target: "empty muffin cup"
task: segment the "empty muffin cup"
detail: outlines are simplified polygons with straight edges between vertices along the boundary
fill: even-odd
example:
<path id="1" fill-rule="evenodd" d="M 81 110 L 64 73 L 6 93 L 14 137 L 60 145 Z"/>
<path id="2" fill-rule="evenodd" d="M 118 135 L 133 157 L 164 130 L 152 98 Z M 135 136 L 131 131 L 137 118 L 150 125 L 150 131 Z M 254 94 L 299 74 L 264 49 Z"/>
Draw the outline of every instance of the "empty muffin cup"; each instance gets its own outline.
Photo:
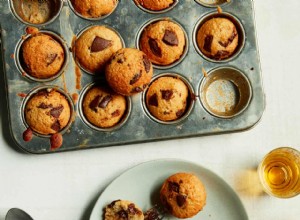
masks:
<path id="1" fill-rule="evenodd" d="M 208 7 L 212 7 L 223 6 L 230 3 L 233 0 L 195 0 L 195 2 L 196 2 L 203 6 Z"/>
<path id="2" fill-rule="evenodd" d="M 148 13 L 155 14 L 162 14 L 167 12 L 171 10 L 178 4 L 179 0 L 165 0 L 166 3 L 162 3 L 165 2 L 160 0 L 155 1 L 151 0 L 146 1 L 144 0 L 133 0 L 137 6 L 138 7 L 142 10 Z"/>
<path id="3" fill-rule="evenodd" d="M 59 15 L 63 6 L 63 1 L 61 0 L 45 0 L 41 1 L 35 0 L 21 0 L 23 1 L 17 0 L 10 0 L 10 7 L 12 12 L 17 19 L 21 22 L 27 25 L 36 26 L 44 26 L 49 24 L 53 22 Z"/>
<path id="4" fill-rule="evenodd" d="M 193 88 L 189 81 L 185 78 L 179 74 L 175 73 L 164 73 L 160 74 L 153 78 L 147 90 L 143 92 L 142 98 L 142 102 L 144 110 L 149 117 L 149 118 L 158 123 L 166 125 L 170 125 L 179 123 L 185 120 L 189 116 L 193 109 L 195 97 Z"/>
<path id="5" fill-rule="evenodd" d="M 228 62 L 235 59 L 241 52 L 244 47 L 245 43 L 245 31 L 243 26 L 239 19 L 233 15 L 229 13 L 225 12 L 220 13 L 216 12 L 210 12 L 199 19 L 194 28 L 193 33 L 193 43 L 196 50 L 202 57 L 211 62 L 217 62 L 221 63 Z"/>
<path id="6" fill-rule="evenodd" d="M 210 71 L 207 76 L 202 79 L 199 90 L 200 100 L 203 106 L 207 112 L 214 116 L 221 118 L 231 118 L 236 116 L 242 113 L 248 106 L 252 97 L 252 89 L 249 81 L 247 77 L 239 70 L 233 67 L 220 67 Z"/>
<path id="7" fill-rule="evenodd" d="M 27 94 L 22 103 L 21 110 L 21 117 L 24 124 L 26 128 L 30 128 L 36 136 L 48 138 L 52 135 L 56 133 L 64 134 L 70 127 L 73 121 L 74 117 L 74 106 L 72 98 L 62 89 L 56 86 L 50 85 L 43 85 L 45 86 L 40 86 L 33 89 Z"/>
<path id="8" fill-rule="evenodd" d="M 78 109 L 81 120 L 89 127 L 97 131 L 108 132 L 115 131 L 119 129 L 127 122 L 131 112 L 132 105 L 130 97 L 126 97 L 115 93 L 103 82 L 94 82 L 85 86 L 82 91 L 79 98 L 78 103 Z"/>
<path id="9" fill-rule="evenodd" d="M 17 67 L 22 75 L 23 76 L 31 80 L 38 82 L 46 82 L 51 81 L 55 79 L 61 75 L 65 70 L 67 66 L 69 58 L 69 51 L 68 47 L 66 43 L 60 36 L 53 32 L 49 31 L 39 31 L 38 33 L 24 37 L 17 43 L 15 50 L 15 62 Z M 36 37 L 37 38 L 36 42 L 32 40 L 32 44 L 25 46 L 28 50 L 28 55 L 26 51 L 26 62 L 24 57 L 23 50 L 27 41 L 31 40 Z M 41 40 L 45 45 L 41 44 Z"/>
<path id="10" fill-rule="evenodd" d="M 173 67 L 179 64 L 186 56 L 188 52 L 189 44 L 187 33 L 181 24 L 171 18 L 167 17 L 161 18 L 155 18 L 150 20 L 143 25 L 138 32 L 136 39 L 136 48 L 144 52 L 148 57 L 152 63 L 154 68 L 159 69 L 168 69 Z M 163 34 L 161 30 L 165 30 Z"/>
<path id="11" fill-rule="evenodd" d="M 108 0 L 104 1 L 94 0 L 67 0 L 70 8 L 77 16 L 83 19 L 84 19 L 92 21 L 96 21 L 104 19 L 111 15 L 115 10 L 118 6 L 119 0 Z"/>

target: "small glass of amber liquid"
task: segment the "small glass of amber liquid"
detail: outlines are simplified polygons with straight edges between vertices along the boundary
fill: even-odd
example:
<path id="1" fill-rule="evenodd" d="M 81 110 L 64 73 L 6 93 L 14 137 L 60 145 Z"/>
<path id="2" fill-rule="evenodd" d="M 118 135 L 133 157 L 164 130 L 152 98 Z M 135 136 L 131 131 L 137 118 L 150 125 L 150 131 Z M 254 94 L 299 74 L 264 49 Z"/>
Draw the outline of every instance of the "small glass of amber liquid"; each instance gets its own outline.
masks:
<path id="1" fill-rule="evenodd" d="M 258 172 L 260 180 L 266 193 L 273 196 L 280 198 L 290 198 L 300 194 L 300 153 L 298 150 L 288 147 L 282 147 L 273 150 L 266 155 L 263 159 L 258 168 Z"/>

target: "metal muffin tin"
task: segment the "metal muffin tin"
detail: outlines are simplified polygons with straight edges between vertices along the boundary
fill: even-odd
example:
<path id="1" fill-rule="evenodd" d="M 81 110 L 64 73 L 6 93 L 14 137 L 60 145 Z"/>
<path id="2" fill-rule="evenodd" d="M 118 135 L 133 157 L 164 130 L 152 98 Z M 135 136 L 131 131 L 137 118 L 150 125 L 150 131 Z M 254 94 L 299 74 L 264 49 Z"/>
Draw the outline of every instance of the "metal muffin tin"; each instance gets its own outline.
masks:
<path id="1" fill-rule="evenodd" d="M 178 1 L 171 10 L 162 11 L 158 13 L 152 13 L 137 6 L 133 0 L 125 0 L 119 1 L 118 5 L 112 14 L 99 20 L 87 20 L 76 15 L 70 7 L 67 1 L 63 1 L 63 6 L 58 17 L 43 25 L 31 25 L 37 26 L 43 31 L 51 31 L 62 37 L 70 49 L 75 36 L 85 28 L 91 25 L 105 25 L 114 29 L 121 35 L 124 40 L 126 47 L 136 47 L 138 37 L 143 26 L 152 20 L 168 17 L 179 23 L 185 30 L 188 38 L 187 53 L 181 62 L 167 68 L 154 68 L 154 78 L 167 74 L 177 74 L 187 81 L 193 92 L 188 117 L 179 120 L 175 123 L 162 123 L 153 119 L 145 109 L 144 93 L 130 97 L 130 107 L 124 124 L 108 131 L 104 131 L 92 128 L 85 123 L 80 112 L 80 105 L 85 90 L 96 81 L 103 80 L 103 76 L 92 75 L 82 71 L 78 74 L 79 67 L 75 64 L 74 57 L 70 56 L 69 62 L 61 76 L 47 82 L 42 82 L 35 80 L 30 80 L 21 74 L 16 64 L 18 57 L 14 56 L 18 43 L 26 35 L 25 30 L 28 24 L 20 21 L 14 14 L 14 8 L 10 6 L 10 0 L 0 2 L 2 49 L 4 61 L 4 70 L 8 101 L 10 127 L 13 138 L 19 147 L 27 152 L 36 154 L 57 152 L 142 142 L 226 133 L 246 130 L 254 126 L 260 119 L 263 113 L 265 105 L 256 35 L 253 5 L 252 0 L 231 0 L 230 2 L 213 0 L 196 0 Z M 26 128 L 26 124 L 23 120 L 23 112 L 24 94 L 29 94 L 33 89 L 41 87 L 59 87 L 74 98 L 74 105 L 75 117 L 67 132 L 63 134 L 63 146 L 55 151 L 50 150 L 49 138 L 35 135 L 31 142 L 23 142 L 22 135 Z M 239 54 L 225 62 L 214 62 L 200 55 L 193 42 L 197 24 L 208 14 L 217 11 L 216 7 L 219 3 L 225 14 L 233 15 L 242 24 L 245 42 Z M 200 97 L 202 83 L 206 81 L 202 72 L 207 72 L 208 76 L 216 70 L 223 68 L 236 70 L 242 74 L 251 91 L 249 97 L 241 108 L 229 117 L 223 117 L 210 111 Z M 233 97 L 239 97 L 244 87 L 236 84 L 240 82 L 225 78 L 239 89 L 229 90 L 238 93 Z"/>

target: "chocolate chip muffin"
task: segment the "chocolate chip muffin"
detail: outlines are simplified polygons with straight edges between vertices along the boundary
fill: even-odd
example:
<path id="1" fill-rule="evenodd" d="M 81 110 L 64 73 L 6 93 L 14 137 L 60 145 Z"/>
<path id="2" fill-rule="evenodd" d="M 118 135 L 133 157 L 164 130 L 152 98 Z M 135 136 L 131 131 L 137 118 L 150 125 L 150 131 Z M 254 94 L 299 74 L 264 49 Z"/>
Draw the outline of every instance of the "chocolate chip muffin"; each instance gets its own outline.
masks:
<path id="1" fill-rule="evenodd" d="M 75 57 L 77 61 L 84 69 L 93 74 L 99 73 L 103 73 L 105 66 L 107 62 L 115 52 L 122 48 L 123 46 L 121 39 L 117 33 L 111 29 L 105 26 L 93 26 L 82 33 L 78 39 L 76 39 L 74 49 L 75 53 Z"/>
<path id="2" fill-rule="evenodd" d="M 189 173 L 176 173 L 165 180 L 161 189 L 160 194 L 161 201 L 165 208 L 173 215 L 178 218 L 189 218 L 195 215 L 202 210 L 206 203 L 206 192 L 205 188 L 203 184 L 198 177 L 193 174 Z"/>
<path id="3" fill-rule="evenodd" d="M 200 28 L 197 33 L 197 43 L 199 48 L 203 54 L 212 59 L 217 60 L 222 60 L 227 58 L 234 54 L 239 42 L 238 43 L 239 38 L 237 30 L 234 24 L 229 19 L 225 18 L 212 18 L 204 23 Z"/>
<path id="4" fill-rule="evenodd" d="M 118 93 L 123 95 L 128 96 L 141 92 L 147 87 L 151 79 L 153 74 L 153 70 L 152 65 L 148 58 L 143 52 L 136 49 L 130 48 L 125 48 L 116 52 L 106 67 L 105 75 L 108 83 L 114 91 Z"/>
<path id="5" fill-rule="evenodd" d="M 113 126 L 117 124 L 122 118 L 126 110 L 126 99 L 124 96 L 116 94 L 108 88 L 98 86 L 94 86 L 88 91 L 84 97 L 83 102 L 83 112 L 87 120 L 92 124 L 98 127 L 103 128 L 108 128 Z"/>
<path id="6" fill-rule="evenodd" d="M 70 0 L 75 11 L 77 12 L 84 17 L 89 18 L 98 18 L 108 14 L 112 13 L 116 7 L 118 3 L 118 0 Z"/>
<path id="7" fill-rule="evenodd" d="M 137 206 L 133 203 L 129 201 L 123 200 L 117 200 L 115 201 L 114 201 L 110 204 L 106 206 L 105 211 L 104 220 L 144 220 L 144 216 L 142 210 Z"/>
<path id="8" fill-rule="evenodd" d="M 152 83 L 147 91 L 146 96 L 146 104 L 149 111 L 153 116 L 162 121 L 172 121 L 177 119 L 181 117 L 186 111 L 189 92 L 188 88 L 184 82 L 180 79 L 169 76 L 164 76 L 157 79 Z"/>
<path id="9" fill-rule="evenodd" d="M 30 75 L 36 78 L 41 79 L 46 79 L 54 76 L 59 73 L 63 66 L 64 65 L 65 57 L 66 56 L 63 48 L 61 44 L 51 36 L 43 33 L 38 33 L 31 36 L 25 40 L 21 47 L 21 52 L 20 57 L 23 69 Z"/>
<path id="10" fill-rule="evenodd" d="M 67 126 L 70 120 L 71 116 L 71 109 L 69 103 L 65 96 L 56 90 L 52 89 L 48 90 L 45 89 L 38 92 L 32 96 L 26 104 L 25 109 L 25 119 L 29 127 L 34 131 L 40 134 L 46 135 L 53 134 L 57 133 Z"/>
<path id="11" fill-rule="evenodd" d="M 152 63 L 157 65 L 166 66 L 171 64 L 175 62 L 181 58 L 183 54 L 185 49 L 186 43 L 184 32 L 180 26 L 172 21 L 168 20 L 162 20 L 148 25 L 143 31 L 139 42 L 140 48 L 149 58 Z"/>
<path id="12" fill-rule="evenodd" d="M 141 6 L 149 10 L 158 11 L 163 10 L 169 8 L 173 4 L 176 2 L 173 0 L 135 0 L 136 4 Z"/>

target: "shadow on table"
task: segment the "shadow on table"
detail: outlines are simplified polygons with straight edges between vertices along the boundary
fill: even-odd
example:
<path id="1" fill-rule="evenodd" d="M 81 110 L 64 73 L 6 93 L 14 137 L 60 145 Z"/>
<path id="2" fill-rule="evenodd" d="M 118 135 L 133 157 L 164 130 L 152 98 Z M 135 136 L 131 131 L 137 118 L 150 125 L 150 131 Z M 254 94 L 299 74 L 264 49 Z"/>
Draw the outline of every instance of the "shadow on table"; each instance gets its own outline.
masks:
<path id="1" fill-rule="evenodd" d="M 95 195 L 92 199 L 90 203 L 89 203 L 84 211 L 82 216 L 81 216 L 80 220 L 89 220 L 90 218 L 90 216 L 95 205 L 99 197 L 103 191 L 101 191 L 97 194 L 95 194 Z"/>
<path id="2" fill-rule="evenodd" d="M 0 81 L 2 84 L 2 86 L 0 86 L 0 101 L 1 99 L 0 106 L 0 113 L 2 130 L 4 141 L 15 150 L 21 153 L 25 153 L 24 154 L 26 153 L 20 149 L 14 141 L 11 135 L 10 125 L 9 116 L 8 106 L 7 97 L 7 88 L 5 76 L 4 72 L 3 59 L 1 52 L 2 46 L 1 48 L 1 43 L 0 46 Z"/>

